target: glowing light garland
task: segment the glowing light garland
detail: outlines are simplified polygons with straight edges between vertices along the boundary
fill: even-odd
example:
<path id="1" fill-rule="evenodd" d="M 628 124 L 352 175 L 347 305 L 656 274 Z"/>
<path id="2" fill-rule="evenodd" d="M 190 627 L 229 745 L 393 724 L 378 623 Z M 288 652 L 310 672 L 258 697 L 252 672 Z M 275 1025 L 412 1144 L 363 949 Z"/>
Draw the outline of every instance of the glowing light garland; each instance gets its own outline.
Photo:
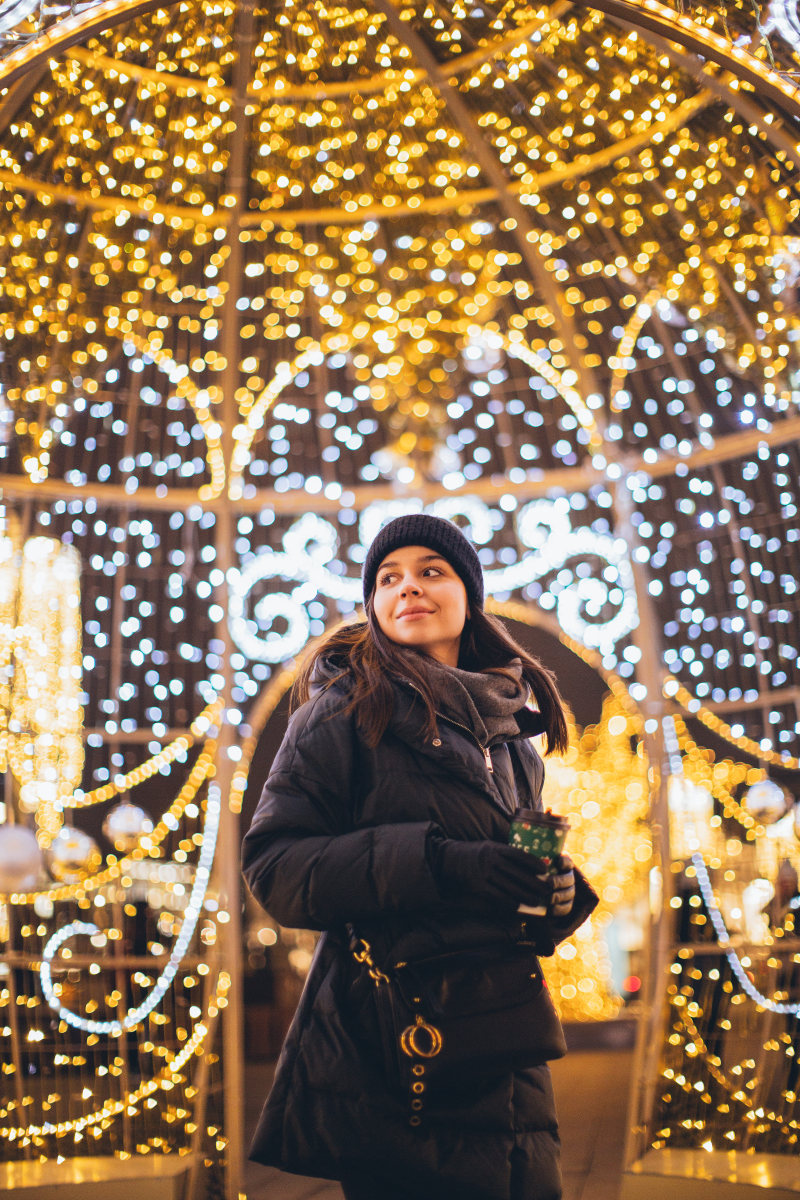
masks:
<path id="1" fill-rule="evenodd" d="M 221 439 L 222 433 L 221 426 L 211 413 L 212 401 L 220 399 L 217 387 L 202 389 L 192 381 L 188 366 L 177 362 L 168 351 L 164 350 L 156 338 L 145 339 L 129 328 L 125 328 L 123 336 L 123 343 L 135 349 L 147 359 L 151 359 L 175 387 L 176 396 L 188 399 L 205 437 L 208 449 L 207 460 L 212 482 L 202 485 L 198 490 L 198 497 L 207 500 L 219 496 L 224 488 L 226 473 L 224 456 Z M 107 322 L 107 328 L 111 334 L 119 335 L 119 320 L 110 317 Z M 133 484 L 137 479 L 132 476 Z"/>
<path id="2" fill-rule="evenodd" d="M 41 0 L 4 0 L 0 6 L 0 33 L 6 33 L 19 25 L 36 10 Z"/>
<path id="3" fill-rule="evenodd" d="M 638 623 L 638 612 L 632 571 L 624 541 L 584 528 L 572 529 L 567 500 L 536 500 L 523 507 L 515 524 L 520 541 L 533 550 L 514 564 L 484 571 L 486 593 L 493 595 L 519 590 L 562 568 L 571 559 L 599 559 L 606 567 L 564 587 L 560 580 L 545 592 L 544 607 L 554 607 L 565 633 L 606 653 Z M 293 524 L 282 537 L 283 551 L 265 550 L 230 578 L 229 624 L 234 641 L 249 658 L 277 663 L 296 655 L 308 641 L 311 624 L 306 607 L 319 595 L 356 604 L 361 600 L 361 579 L 335 573 L 328 566 L 338 549 L 338 534 L 333 524 L 309 512 Z M 489 508 L 477 498 L 445 498 L 425 508 L 421 500 L 369 505 L 362 515 L 358 533 L 365 549 L 383 523 L 402 512 L 428 511 L 442 517 L 467 516 L 472 538 L 480 545 L 490 540 L 493 530 Z M 247 616 L 248 596 L 258 584 L 276 579 L 297 583 L 291 592 L 270 593 L 254 603 L 252 619 Z M 279 617 L 288 625 L 283 633 L 273 631 L 272 624 Z M 609 604 L 615 612 L 611 619 L 598 619 Z M 584 611 L 598 620 L 585 620 Z"/>
<path id="4" fill-rule="evenodd" d="M 5 533 L 0 527 L 0 772 L 10 769 L 19 784 L 20 809 L 35 814 L 42 844 L 47 845 L 60 828 L 59 800 L 79 784 L 83 768 L 81 684 L 80 557 L 75 548 L 48 537 L 30 537 L 22 544 L 18 523 L 12 518 Z"/>
<path id="5" fill-rule="evenodd" d="M 664 696 L 675 701 L 691 715 L 720 737 L 758 760 L 765 761 L 793 770 L 800 769 L 800 760 L 786 752 L 778 752 L 765 748 L 759 743 L 745 736 L 736 736 L 729 725 L 710 710 L 673 676 L 667 675 L 662 688 Z"/>
<path id="6" fill-rule="evenodd" d="M 695 869 L 702 896 L 720 945 L 724 950 L 731 969 L 743 990 L 756 1004 L 775 1013 L 800 1015 L 800 1001 L 793 1003 L 785 1003 L 772 1000 L 759 991 L 752 982 L 735 950 L 731 948 L 731 940 L 714 894 L 707 868 L 704 859 L 698 852 L 692 855 L 692 863 Z"/>
<path id="7" fill-rule="evenodd" d="M 744 1120 L 758 1119 L 761 1114 L 777 1124 L 782 1135 L 786 1137 L 793 1146 L 797 1139 L 796 1130 L 800 1127 L 796 1120 L 789 1119 L 772 1111 L 756 1110 L 752 1100 L 743 1089 L 741 1084 L 732 1082 L 717 1066 L 700 1032 L 688 1014 L 682 1008 L 677 1015 L 678 1022 L 689 1035 L 693 1045 L 702 1057 L 712 1078 L 723 1087 L 730 1097 L 746 1109 Z M 668 1067 L 663 1073 L 665 1079 L 678 1084 L 676 1073 Z M 680 1085 L 686 1093 L 691 1093 L 695 1089 L 687 1079 Z"/>
<path id="8" fill-rule="evenodd" d="M 124 1031 L 135 1028 L 156 1006 L 167 992 L 190 945 L 202 907 L 208 885 L 215 852 L 221 805 L 220 793 L 217 785 L 211 784 L 208 794 L 203 839 L 193 885 L 180 932 L 167 962 L 145 1000 L 135 1008 L 130 1010 L 119 1020 L 95 1020 L 83 1017 L 66 1007 L 56 994 L 52 979 L 51 963 L 57 950 L 72 937 L 82 935 L 92 937 L 103 933 L 98 926 L 90 922 L 75 921 L 65 926 L 50 938 L 43 949 L 43 959 L 40 969 L 42 991 L 47 1001 L 63 1020 L 73 1027 L 91 1033 L 117 1036 Z"/>
<path id="9" fill-rule="evenodd" d="M 62 808 L 82 808 L 105 802 L 124 792 L 128 791 L 157 774 L 165 767 L 170 765 L 190 748 L 194 740 L 206 733 L 209 729 L 219 721 L 223 706 L 221 701 L 213 699 L 191 724 L 188 736 L 180 736 L 158 753 L 125 774 L 119 776 L 112 782 L 86 793 L 78 790 L 72 796 L 61 799 Z"/>
<path id="10" fill-rule="evenodd" d="M 723 950 L 733 973 L 745 993 L 758 1005 L 773 1012 L 783 1014 L 800 1015 L 800 1001 L 792 1004 L 775 1001 L 766 996 L 756 988 L 747 973 L 736 950 L 732 947 L 731 939 L 717 901 L 703 855 L 695 850 L 691 858 L 703 899 L 719 944 Z M 683 766 L 676 732 L 671 718 L 667 717 L 663 722 L 666 748 L 669 758 L 671 775 L 679 779 L 683 777 Z M 699 845 L 699 835 L 694 825 L 694 812 L 687 808 L 681 815 L 688 826 L 690 839 Z"/>
<path id="11" fill-rule="evenodd" d="M 686 761 L 690 763 L 692 781 L 705 787 L 722 804 L 724 816 L 736 819 L 744 827 L 746 840 L 753 841 L 764 833 L 764 827 L 736 799 L 711 767 L 701 748 L 691 737 L 681 717 L 674 715 L 669 719 L 683 757 L 677 756 L 678 771 L 685 767 Z M 731 764 L 728 768 L 729 778 L 735 783 L 740 783 L 746 779 L 751 783 L 763 777 L 763 770 L 740 764 Z"/>
<path id="12" fill-rule="evenodd" d="M 258 397 L 253 399 L 251 404 L 242 406 L 242 421 L 233 430 L 234 444 L 231 459 L 231 472 L 229 495 L 232 499 L 240 499 L 244 489 L 242 475 L 250 461 L 252 441 L 257 430 L 263 426 L 265 415 L 282 391 L 295 377 L 309 366 L 319 366 L 325 357 L 320 346 L 315 345 L 300 353 L 292 363 L 282 362 L 278 364 L 274 378 Z"/>
<path id="13" fill-rule="evenodd" d="M 772 0 L 768 10 L 767 17 L 763 24 L 763 32 L 767 34 L 774 29 L 783 37 L 796 53 L 800 54 L 800 15 L 798 11 L 797 0 Z"/>
<path id="14" fill-rule="evenodd" d="M 54 886 L 29 892 L 17 892 L 0 895 L 0 903 L 10 903 L 16 905 L 32 904 L 44 900 L 53 902 L 67 900 L 99 889 L 124 876 L 132 865 L 153 856 L 168 835 L 178 827 L 178 821 L 197 794 L 205 779 L 213 775 L 215 770 L 216 742 L 209 741 L 204 747 L 182 788 L 168 810 L 164 812 L 151 833 L 144 836 L 135 850 L 95 875 L 91 875 L 75 883 Z"/>
<path id="15" fill-rule="evenodd" d="M 211 1019 L 216 1017 L 218 1009 L 225 1006 L 231 980 L 227 972 L 222 971 L 218 978 L 214 996 L 209 1006 L 206 1021 L 197 1023 L 186 1043 L 176 1055 L 167 1058 L 165 1069 L 152 1078 L 144 1081 L 136 1088 L 118 1100 L 109 1100 L 100 1108 L 69 1121 L 49 1122 L 21 1127 L 0 1126 L 0 1137 L 10 1141 L 49 1135 L 63 1136 L 69 1133 L 79 1133 L 92 1126 L 125 1113 L 131 1105 L 152 1095 L 159 1090 L 169 1091 L 173 1088 L 176 1076 L 202 1045 L 211 1030 Z"/>

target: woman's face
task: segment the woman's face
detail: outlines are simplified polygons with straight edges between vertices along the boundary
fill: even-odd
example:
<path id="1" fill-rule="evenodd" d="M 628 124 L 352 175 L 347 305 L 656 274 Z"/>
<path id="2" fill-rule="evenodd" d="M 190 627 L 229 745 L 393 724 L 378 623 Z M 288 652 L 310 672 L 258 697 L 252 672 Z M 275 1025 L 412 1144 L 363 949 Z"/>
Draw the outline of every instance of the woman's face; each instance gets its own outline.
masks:
<path id="1" fill-rule="evenodd" d="M 378 568 L 373 596 L 374 611 L 380 629 L 392 642 L 422 651 L 446 665 L 457 666 L 461 636 L 468 613 L 466 590 L 462 581 L 451 565 L 433 550 L 420 546 L 406 546 L 390 552 Z"/>

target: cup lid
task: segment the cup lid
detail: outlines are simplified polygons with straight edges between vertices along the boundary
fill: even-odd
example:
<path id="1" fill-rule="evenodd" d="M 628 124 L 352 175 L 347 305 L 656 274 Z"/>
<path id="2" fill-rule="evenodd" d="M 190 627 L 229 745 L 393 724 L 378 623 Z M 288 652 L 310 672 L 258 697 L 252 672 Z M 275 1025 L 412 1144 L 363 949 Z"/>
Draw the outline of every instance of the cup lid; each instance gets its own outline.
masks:
<path id="1" fill-rule="evenodd" d="M 514 815 L 514 819 L 520 819 L 536 824 L 556 827 L 561 828 L 569 828 L 569 823 L 566 817 L 554 813 L 549 810 L 546 811 L 523 808 L 516 811 Z"/>

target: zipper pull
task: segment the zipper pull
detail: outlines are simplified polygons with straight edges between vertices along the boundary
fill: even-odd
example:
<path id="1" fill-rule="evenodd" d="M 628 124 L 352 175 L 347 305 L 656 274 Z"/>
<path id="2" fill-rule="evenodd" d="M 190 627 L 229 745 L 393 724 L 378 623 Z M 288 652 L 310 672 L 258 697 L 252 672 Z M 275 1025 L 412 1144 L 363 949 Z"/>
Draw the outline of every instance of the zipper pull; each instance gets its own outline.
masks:
<path id="1" fill-rule="evenodd" d="M 488 772 L 493 774 L 493 766 L 490 749 L 487 745 L 487 747 L 483 748 L 483 752 Z"/>

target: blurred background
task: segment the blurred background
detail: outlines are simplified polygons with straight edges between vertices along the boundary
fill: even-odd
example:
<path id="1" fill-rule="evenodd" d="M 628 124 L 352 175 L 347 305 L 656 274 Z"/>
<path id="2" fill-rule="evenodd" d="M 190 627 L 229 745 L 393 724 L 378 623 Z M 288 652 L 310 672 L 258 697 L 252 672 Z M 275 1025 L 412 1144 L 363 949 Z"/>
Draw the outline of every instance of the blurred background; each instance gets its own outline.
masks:
<path id="1" fill-rule="evenodd" d="M 612 0 L 597 5 L 206 0 L 56 4 L 0 2 L 0 744 L 0 1155 L 10 1187 L 99 1161 L 109 1179 L 138 1176 L 176 1196 L 240 1195 L 244 1061 L 275 1059 L 311 959 L 313 935 L 278 927 L 243 895 L 237 850 L 283 732 L 298 659 L 330 627 L 358 616 L 364 551 L 384 520 L 421 509 L 457 520 L 479 548 L 492 610 L 556 673 L 572 714 L 570 752 L 550 762 L 545 803 L 570 817 L 570 852 L 602 894 L 595 917 L 546 964 L 551 991 L 571 1027 L 628 1022 L 637 1034 L 625 1156 L 631 1197 L 646 1173 L 728 1170 L 732 1161 L 791 1162 L 798 1140 L 797 1080 L 800 710 L 798 569 L 800 24 L 792 1 L 678 5 Z"/>

